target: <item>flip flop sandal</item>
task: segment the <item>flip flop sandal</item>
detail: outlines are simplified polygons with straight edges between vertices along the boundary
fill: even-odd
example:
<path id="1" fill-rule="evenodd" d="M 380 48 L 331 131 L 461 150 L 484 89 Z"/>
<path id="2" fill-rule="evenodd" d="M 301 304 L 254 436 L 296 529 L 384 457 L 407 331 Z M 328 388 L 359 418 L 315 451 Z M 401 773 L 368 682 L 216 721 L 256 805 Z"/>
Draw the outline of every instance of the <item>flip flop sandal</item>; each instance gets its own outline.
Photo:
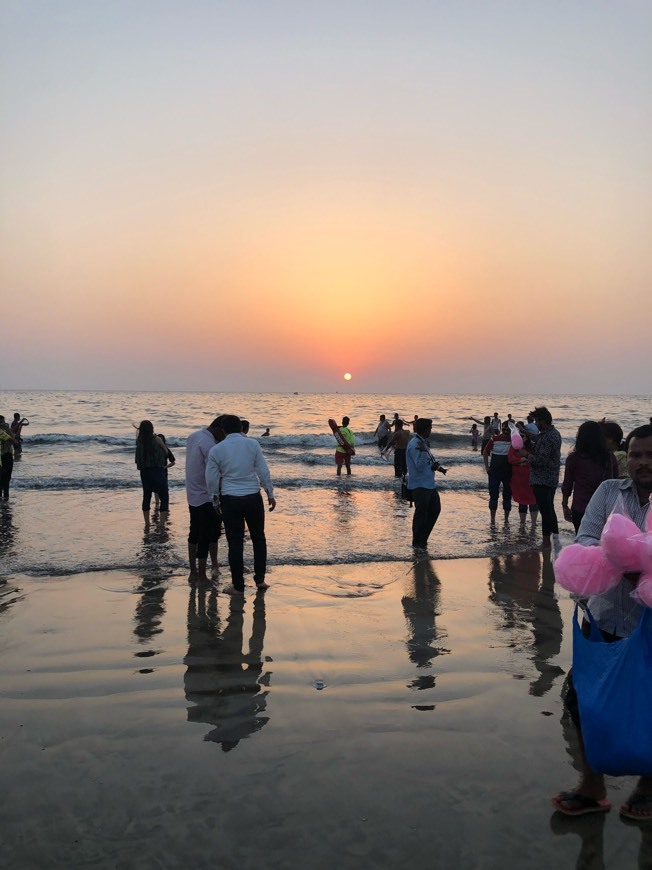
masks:
<path id="1" fill-rule="evenodd" d="M 619 813 L 621 817 L 639 822 L 652 822 L 652 795 L 644 794 L 633 794 L 620 808 Z M 647 809 L 651 812 L 645 813 L 637 813 L 633 811 L 637 807 L 643 809 Z"/>
<path id="2" fill-rule="evenodd" d="M 580 816 L 595 813 L 603 813 L 608 812 L 611 808 L 611 803 L 606 799 L 599 800 L 582 794 L 576 791 L 567 791 L 551 798 L 551 802 L 557 811 L 567 816 Z M 571 807 L 565 805 L 561 802 L 571 803 L 575 805 Z"/>

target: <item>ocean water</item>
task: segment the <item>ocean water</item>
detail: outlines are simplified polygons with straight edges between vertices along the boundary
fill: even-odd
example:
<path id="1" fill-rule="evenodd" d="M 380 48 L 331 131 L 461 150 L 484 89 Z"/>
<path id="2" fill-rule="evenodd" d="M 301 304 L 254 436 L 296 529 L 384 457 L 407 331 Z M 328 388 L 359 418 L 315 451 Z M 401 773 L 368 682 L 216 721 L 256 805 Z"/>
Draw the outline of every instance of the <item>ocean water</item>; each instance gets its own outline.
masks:
<path id="1" fill-rule="evenodd" d="M 269 561 L 273 575 L 285 566 L 379 562 L 379 584 L 388 571 L 387 564 L 411 558 L 411 509 L 401 498 L 391 462 L 380 457 L 373 435 L 380 412 L 390 416 L 396 411 L 407 421 L 416 413 L 434 418 L 433 453 L 449 469 L 447 477 L 437 476 L 442 498 L 442 514 L 429 542 L 433 558 L 479 557 L 531 550 L 539 545 L 539 528 L 521 527 L 515 514 L 511 523 L 489 526 L 486 479 L 480 454 L 471 451 L 469 414 L 480 417 L 495 410 L 521 420 L 536 404 L 547 404 L 564 439 L 564 456 L 572 445 L 578 425 L 586 419 L 615 418 L 626 431 L 649 420 L 652 411 L 650 397 L 634 396 L 373 395 L 345 392 L 330 394 L 0 391 L 0 410 L 9 420 L 15 410 L 28 418 L 22 457 L 15 465 L 10 501 L 0 506 L 0 577 L 16 574 L 39 577 L 123 568 L 140 577 L 165 576 L 186 566 L 187 509 L 184 486 L 185 440 L 189 433 L 208 424 L 218 413 L 233 412 L 251 421 L 251 438 L 271 427 L 271 437 L 260 439 L 274 479 L 278 506 L 267 518 Z M 156 431 L 164 433 L 178 463 L 170 472 L 171 508 L 169 520 L 143 533 L 140 480 L 134 462 L 135 424 L 145 418 L 153 420 Z M 333 458 L 334 442 L 326 420 L 350 415 L 357 448 L 351 478 L 336 478 Z M 342 594 L 366 594 L 370 591 L 343 587 Z M 571 540 L 572 528 L 565 525 L 561 541 Z M 226 562 L 226 544 L 221 544 L 220 561 Z"/>

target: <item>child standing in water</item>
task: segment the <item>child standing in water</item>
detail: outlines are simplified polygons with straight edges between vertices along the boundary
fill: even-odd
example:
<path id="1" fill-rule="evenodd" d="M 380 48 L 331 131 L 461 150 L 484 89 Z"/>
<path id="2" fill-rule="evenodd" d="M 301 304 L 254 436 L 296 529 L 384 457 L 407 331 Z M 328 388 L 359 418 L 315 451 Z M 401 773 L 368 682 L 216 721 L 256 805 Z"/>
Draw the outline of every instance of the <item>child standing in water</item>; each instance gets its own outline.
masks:
<path id="1" fill-rule="evenodd" d="M 474 422 L 470 430 L 472 450 L 476 451 L 478 450 L 479 432 L 477 424 Z"/>

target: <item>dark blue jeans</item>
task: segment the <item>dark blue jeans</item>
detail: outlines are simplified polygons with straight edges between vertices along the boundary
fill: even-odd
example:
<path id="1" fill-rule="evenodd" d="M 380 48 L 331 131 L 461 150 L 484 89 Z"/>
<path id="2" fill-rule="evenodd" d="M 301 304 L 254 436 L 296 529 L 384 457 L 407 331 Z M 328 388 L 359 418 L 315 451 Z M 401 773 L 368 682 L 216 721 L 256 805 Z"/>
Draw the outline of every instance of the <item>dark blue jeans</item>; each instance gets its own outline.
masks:
<path id="1" fill-rule="evenodd" d="M 499 495 L 501 484 L 502 486 L 502 505 L 505 512 L 511 511 L 512 502 L 511 481 L 512 471 L 511 466 L 505 463 L 496 464 L 491 463 L 489 467 L 488 481 L 489 495 L 489 506 L 490 510 L 496 510 L 498 505 Z"/>
<path id="2" fill-rule="evenodd" d="M 222 495 L 220 500 L 225 533 L 227 538 L 229 551 L 229 564 L 233 586 L 239 590 L 244 590 L 244 567 L 243 562 L 244 528 L 246 522 L 252 542 L 254 558 L 254 580 L 258 585 L 264 581 L 266 570 L 267 547 L 264 529 L 265 511 L 262 495 L 258 492 L 250 495 L 238 496 Z"/>
<path id="3" fill-rule="evenodd" d="M 426 548 L 429 536 L 436 523 L 441 510 L 440 496 L 436 488 L 418 488 L 411 490 L 415 508 L 412 525 L 412 546 Z"/>

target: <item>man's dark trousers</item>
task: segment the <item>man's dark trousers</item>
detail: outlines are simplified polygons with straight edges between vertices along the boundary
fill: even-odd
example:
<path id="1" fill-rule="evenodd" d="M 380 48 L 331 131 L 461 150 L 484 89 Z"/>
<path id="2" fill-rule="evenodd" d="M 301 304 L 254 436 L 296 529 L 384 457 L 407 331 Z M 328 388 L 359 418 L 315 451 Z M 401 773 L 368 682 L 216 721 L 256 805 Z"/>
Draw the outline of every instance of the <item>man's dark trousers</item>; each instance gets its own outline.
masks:
<path id="1" fill-rule="evenodd" d="M 441 511 L 440 497 L 436 488 L 419 488 L 412 489 L 412 496 L 415 506 L 415 510 L 412 524 L 413 546 L 423 548 L 427 547 L 428 538 L 436 522 Z"/>
<path id="2" fill-rule="evenodd" d="M 233 585 L 237 590 L 244 591 L 244 567 L 243 562 L 244 528 L 246 523 L 252 542 L 254 558 L 254 580 L 258 585 L 264 581 L 266 570 L 267 547 L 264 529 L 265 511 L 262 495 L 258 492 L 248 495 L 240 496 L 222 495 L 220 500 L 225 533 L 227 538 L 229 551 L 229 563 Z"/>

